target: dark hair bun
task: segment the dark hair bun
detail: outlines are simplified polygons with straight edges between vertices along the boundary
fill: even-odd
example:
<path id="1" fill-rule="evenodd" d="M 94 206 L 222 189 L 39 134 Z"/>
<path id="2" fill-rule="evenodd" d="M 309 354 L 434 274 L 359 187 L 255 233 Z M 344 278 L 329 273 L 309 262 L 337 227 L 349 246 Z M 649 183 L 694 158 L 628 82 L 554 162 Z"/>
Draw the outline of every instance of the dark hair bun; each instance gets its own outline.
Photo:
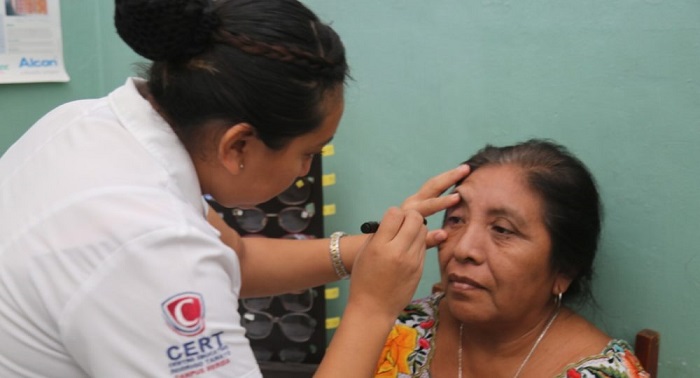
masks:
<path id="1" fill-rule="evenodd" d="M 116 0 L 114 20 L 117 31 L 121 38 L 138 54 L 151 60 L 158 61 L 190 57 L 196 55 L 207 48 L 213 32 L 218 26 L 218 19 L 212 11 L 211 0 Z"/>

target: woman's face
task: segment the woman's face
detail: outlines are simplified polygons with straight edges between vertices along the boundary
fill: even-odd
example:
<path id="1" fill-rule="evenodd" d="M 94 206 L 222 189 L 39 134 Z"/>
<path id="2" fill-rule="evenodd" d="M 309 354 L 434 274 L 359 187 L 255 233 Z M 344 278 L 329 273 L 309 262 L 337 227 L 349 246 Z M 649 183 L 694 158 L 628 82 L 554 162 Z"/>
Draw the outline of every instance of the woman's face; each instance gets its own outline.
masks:
<path id="1" fill-rule="evenodd" d="M 238 156 L 233 165 L 236 170 L 239 164 L 244 164 L 239 172 L 233 176 L 233 181 L 223 181 L 204 189 L 213 196 L 220 203 L 228 207 L 241 206 L 253 206 L 267 201 L 284 191 L 298 178 L 308 174 L 314 156 L 320 153 L 323 147 L 331 141 L 338 127 L 344 108 L 342 89 L 328 93 L 323 106 L 325 113 L 325 117 L 320 126 L 316 130 L 292 139 L 286 146 L 279 150 L 270 149 L 258 137 L 249 137 L 245 142 L 242 154 Z"/>
<path id="2" fill-rule="evenodd" d="M 551 241 L 543 219 L 543 202 L 526 184 L 522 169 L 512 165 L 483 166 L 469 176 L 455 191 L 460 194 L 461 202 L 456 206 L 447 210 L 444 228 L 448 233 L 448 239 L 439 246 L 439 259 L 442 281 L 450 311 L 461 322 L 487 323 L 520 322 L 528 317 L 537 318 L 552 300 L 554 286 L 559 284 L 559 275 L 553 273 L 550 264 Z"/>

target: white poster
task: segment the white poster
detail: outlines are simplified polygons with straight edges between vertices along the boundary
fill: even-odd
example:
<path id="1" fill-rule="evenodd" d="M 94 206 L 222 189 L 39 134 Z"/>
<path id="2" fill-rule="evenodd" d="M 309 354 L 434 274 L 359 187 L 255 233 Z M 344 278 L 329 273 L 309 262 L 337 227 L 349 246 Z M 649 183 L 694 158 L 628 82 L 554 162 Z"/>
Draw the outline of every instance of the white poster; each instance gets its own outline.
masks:
<path id="1" fill-rule="evenodd" d="M 0 12 L 0 83 L 59 82 L 65 82 L 69 80 L 64 64 L 59 0 L 0 0 L 4 3 Z"/>

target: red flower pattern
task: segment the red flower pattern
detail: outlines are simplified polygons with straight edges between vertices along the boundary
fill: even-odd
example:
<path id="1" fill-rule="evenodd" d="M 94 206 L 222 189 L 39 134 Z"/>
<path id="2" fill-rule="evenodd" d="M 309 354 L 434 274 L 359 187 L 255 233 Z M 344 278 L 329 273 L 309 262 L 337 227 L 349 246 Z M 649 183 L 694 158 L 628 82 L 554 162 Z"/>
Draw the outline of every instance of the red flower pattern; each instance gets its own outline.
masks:
<path id="1" fill-rule="evenodd" d="M 430 347 L 430 342 L 424 338 L 421 337 L 418 341 L 419 345 L 422 349 L 429 349 Z"/>
<path id="2" fill-rule="evenodd" d="M 431 319 L 432 320 L 425 321 L 420 323 L 419 326 L 423 329 L 429 329 L 434 326 L 435 321 Z"/>

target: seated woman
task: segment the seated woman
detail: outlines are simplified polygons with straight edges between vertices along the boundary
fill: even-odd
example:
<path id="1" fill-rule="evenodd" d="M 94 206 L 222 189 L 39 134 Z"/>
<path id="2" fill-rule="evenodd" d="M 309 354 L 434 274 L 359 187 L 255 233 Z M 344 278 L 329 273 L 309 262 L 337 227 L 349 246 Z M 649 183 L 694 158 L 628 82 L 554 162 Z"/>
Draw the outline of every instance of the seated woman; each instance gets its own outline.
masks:
<path id="1" fill-rule="evenodd" d="M 590 280 L 601 227 L 601 205 L 594 180 L 585 166 L 562 146 L 543 140 L 530 141 L 507 147 L 487 146 L 468 160 L 473 172 L 454 188 L 462 202 L 446 211 L 443 226 L 449 236 L 439 247 L 439 261 L 443 291 L 413 302 L 401 314 L 390 334 L 378 365 L 377 377 L 617 377 L 648 377 L 627 342 L 610 337 L 565 304 L 590 297 Z"/>

